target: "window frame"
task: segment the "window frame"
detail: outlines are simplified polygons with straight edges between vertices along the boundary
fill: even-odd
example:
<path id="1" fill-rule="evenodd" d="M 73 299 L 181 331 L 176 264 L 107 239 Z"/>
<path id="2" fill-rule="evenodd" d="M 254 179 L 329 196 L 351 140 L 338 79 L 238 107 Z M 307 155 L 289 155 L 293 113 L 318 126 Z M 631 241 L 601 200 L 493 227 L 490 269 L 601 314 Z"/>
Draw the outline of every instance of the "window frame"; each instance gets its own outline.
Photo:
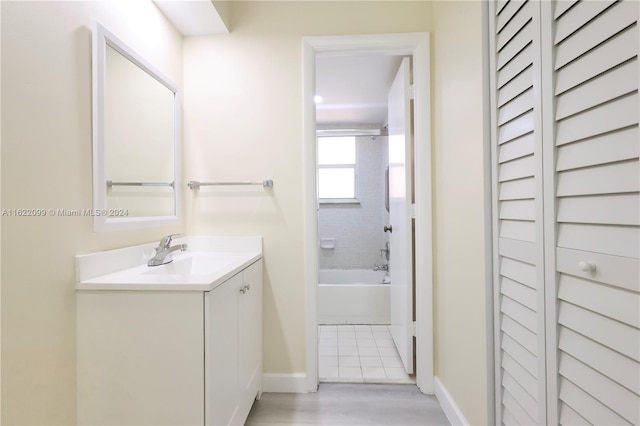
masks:
<path id="1" fill-rule="evenodd" d="M 319 154 L 317 162 L 318 192 L 317 196 L 319 204 L 360 204 L 358 197 L 358 193 L 359 181 L 358 177 L 359 161 L 359 153 L 357 136 L 346 134 L 337 134 L 329 136 L 317 136 L 316 139 L 317 149 L 319 152 L 321 139 L 329 139 L 339 137 L 352 137 L 354 142 L 354 163 L 344 164 L 320 164 L 319 159 Z M 353 169 L 354 173 L 353 191 L 354 197 L 352 198 L 321 198 L 319 193 L 320 183 L 320 175 L 319 171 L 322 169 Z"/>

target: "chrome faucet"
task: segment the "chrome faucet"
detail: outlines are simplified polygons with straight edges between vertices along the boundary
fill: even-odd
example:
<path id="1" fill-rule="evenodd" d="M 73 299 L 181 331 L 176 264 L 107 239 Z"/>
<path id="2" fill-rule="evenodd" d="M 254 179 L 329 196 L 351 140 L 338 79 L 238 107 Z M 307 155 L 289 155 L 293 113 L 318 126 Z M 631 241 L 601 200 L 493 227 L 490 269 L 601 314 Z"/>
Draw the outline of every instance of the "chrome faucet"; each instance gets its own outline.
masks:
<path id="1" fill-rule="evenodd" d="M 184 251 L 188 248 L 188 244 L 182 244 L 171 246 L 172 239 L 177 236 L 181 236 L 181 234 L 173 234 L 163 237 L 160 241 L 158 247 L 155 247 L 156 253 L 148 262 L 148 266 L 157 266 L 169 263 L 173 261 L 172 255 L 176 250 Z"/>
<path id="2" fill-rule="evenodd" d="M 388 240 L 385 244 L 385 248 L 384 248 L 380 250 L 381 254 L 381 257 L 383 254 L 388 262 L 390 259 L 390 243 Z"/>
<path id="3" fill-rule="evenodd" d="M 388 271 L 389 269 L 388 263 L 383 265 L 374 265 L 374 271 Z"/>

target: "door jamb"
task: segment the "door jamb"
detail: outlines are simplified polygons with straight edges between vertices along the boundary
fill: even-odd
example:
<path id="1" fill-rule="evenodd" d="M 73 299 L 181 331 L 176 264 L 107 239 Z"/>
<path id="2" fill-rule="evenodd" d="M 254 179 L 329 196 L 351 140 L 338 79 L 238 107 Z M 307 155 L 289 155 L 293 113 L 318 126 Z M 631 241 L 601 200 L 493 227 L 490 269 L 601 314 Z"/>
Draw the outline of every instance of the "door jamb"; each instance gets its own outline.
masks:
<path id="1" fill-rule="evenodd" d="M 491 129 L 491 87 L 490 40 L 490 28 L 489 17 L 490 9 L 489 2 L 483 2 L 482 7 L 483 91 L 484 106 L 483 117 L 484 124 L 483 135 L 483 157 L 485 173 L 484 178 L 485 256 L 485 286 L 487 353 L 487 412 L 488 424 L 496 424 L 495 351 L 494 306 L 494 289 L 493 284 L 494 280 L 493 219 L 493 202 L 492 195 L 493 191 Z"/>
<path id="2" fill-rule="evenodd" d="M 304 274 L 306 293 L 306 390 L 314 393 L 318 387 L 318 336 L 317 309 L 318 259 L 318 218 L 316 155 L 316 126 L 314 97 L 315 93 L 315 58 L 317 54 L 343 55 L 365 53 L 371 53 L 413 56 L 414 102 L 414 142 L 415 146 L 414 171 L 415 187 L 416 327 L 417 340 L 416 351 L 416 384 L 424 394 L 434 394 L 434 341 L 433 318 L 432 201 L 431 142 L 430 33 L 403 33 L 368 35 L 304 37 L 303 42 L 303 155 L 304 177 L 303 193 L 304 207 Z"/>

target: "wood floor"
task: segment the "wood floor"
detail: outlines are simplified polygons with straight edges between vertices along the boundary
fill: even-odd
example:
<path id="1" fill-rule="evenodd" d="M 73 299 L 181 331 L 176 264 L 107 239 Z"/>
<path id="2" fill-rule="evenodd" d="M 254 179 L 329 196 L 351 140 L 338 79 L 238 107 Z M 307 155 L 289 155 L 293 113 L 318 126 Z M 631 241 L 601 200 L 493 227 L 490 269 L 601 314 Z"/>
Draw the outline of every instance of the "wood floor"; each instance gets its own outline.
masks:
<path id="1" fill-rule="evenodd" d="M 367 425 L 385 426 L 398 425 L 450 425 L 435 397 L 421 394 L 416 385 L 362 384 L 339 384 L 321 384 L 317 393 L 297 394 L 285 394 L 265 393 L 260 400 L 255 402 L 245 425 L 250 426 L 299 425 L 332 425 L 336 426 Z"/>

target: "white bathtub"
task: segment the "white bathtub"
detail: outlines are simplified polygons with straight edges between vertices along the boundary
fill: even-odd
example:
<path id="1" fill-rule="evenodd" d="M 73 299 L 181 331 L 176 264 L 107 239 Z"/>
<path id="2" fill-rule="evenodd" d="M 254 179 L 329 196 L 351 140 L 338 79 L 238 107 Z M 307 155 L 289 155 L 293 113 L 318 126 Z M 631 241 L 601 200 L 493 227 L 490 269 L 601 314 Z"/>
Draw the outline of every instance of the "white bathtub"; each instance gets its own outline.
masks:
<path id="1" fill-rule="evenodd" d="M 319 270 L 318 299 L 318 324 L 390 324 L 390 284 L 381 284 L 385 274 L 383 271 L 361 270 Z"/>

